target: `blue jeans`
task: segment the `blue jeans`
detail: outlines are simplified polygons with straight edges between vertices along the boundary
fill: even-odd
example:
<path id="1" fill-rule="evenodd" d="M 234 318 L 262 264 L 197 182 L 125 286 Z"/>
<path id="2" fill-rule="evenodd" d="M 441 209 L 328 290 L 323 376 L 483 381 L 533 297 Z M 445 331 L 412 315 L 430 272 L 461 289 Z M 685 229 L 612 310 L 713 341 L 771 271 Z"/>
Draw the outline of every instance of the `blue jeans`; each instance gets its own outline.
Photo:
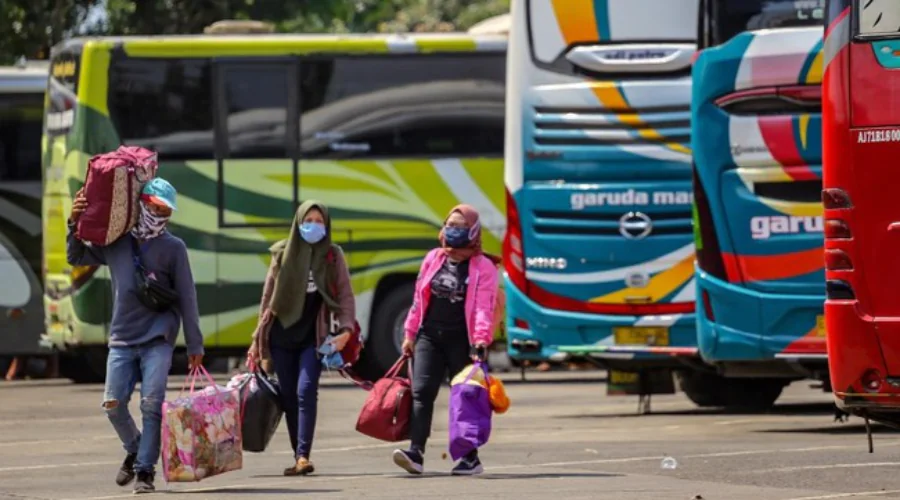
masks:
<path id="1" fill-rule="evenodd" d="M 103 407 L 127 453 L 136 454 L 135 471 L 153 473 L 160 454 L 162 406 L 165 396 L 168 375 L 172 360 L 173 347 L 163 340 L 149 342 L 143 346 L 123 347 L 113 347 L 109 349 Z M 128 409 L 128 404 L 139 379 L 141 383 L 141 399 L 140 404 L 143 434 L 138 429 Z"/>
<path id="2" fill-rule="evenodd" d="M 316 425 L 319 382 L 322 368 L 322 364 L 318 356 L 313 334 L 311 338 L 300 347 L 294 349 L 275 346 L 270 346 L 271 355 L 281 390 L 282 400 L 292 448 L 295 453 L 295 458 L 304 457 L 309 459 Z"/>

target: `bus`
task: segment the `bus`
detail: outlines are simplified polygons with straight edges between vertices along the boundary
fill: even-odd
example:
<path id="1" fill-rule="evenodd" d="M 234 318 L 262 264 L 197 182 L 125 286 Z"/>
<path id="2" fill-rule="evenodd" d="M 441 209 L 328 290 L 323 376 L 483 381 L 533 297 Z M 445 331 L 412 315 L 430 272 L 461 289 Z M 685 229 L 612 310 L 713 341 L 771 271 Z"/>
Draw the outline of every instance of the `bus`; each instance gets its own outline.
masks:
<path id="1" fill-rule="evenodd" d="M 170 180 L 179 192 L 179 209 L 169 228 L 186 242 L 194 274 L 207 353 L 213 356 L 242 356 L 257 321 L 262 284 L 269 261 L 269 246 L 286 236 L 297 205 L 304 199 L 323 199 L 332 210 L 334 240 L 342 246 L 350 264 L 358 317 L 367 343 L 359 370 L 370 378 L 382 374 L 399 356 L 403 324 L 422 257 L 437 244 L 437 234 L 450 207 L 462 202 L 475 206 L 483 216 L 485 251 L 499 252 L 505 225 L 502 181 L 506 37 L 457 34 L 403 35 L 269 35 L 265 34 L 86 38 L 68 40 L 52 49 L 52 75 L 45 122 L 43 203 L 47 339 L 60 351 L 60 370 L 73 380 L 86 382 L 103 378 L 111 301 L 107 269 L 68 266 L 65 256 L 66 221 L 74 194 L 82 185 L 89 157 L 124 144 L 139 145 L 159 152 L 160 176 Z"/>
<path id="2" fill-rule="evenodd" d="M 900 3 L 889 1 L 832 0 L 828 2 L 824 66 L 823 133 L 825 137 L 823 191 L 825 226 L 826 301 L 825 315 L 831 384 L 837 406 L 846 412 L 900 426 L 900 302 L 895 286 L 900 270 L 896 255 L 900 225 L 900 208 L 892 198 L 893 187 L 900 177 L 892 166 L 900 141 L 900 102 L 894 91 L 900 84 L 896 69 L 900 67 Z"/>
<path id="3" fill-rule="evenodd" d="M 697 357 L 695 325 L 690 131 L 691 63 L 695 50 L 697 0 L 525 0 L 512 3 L 507 78 L 507 109 L 505 180 L 507 195 L 507 232 L 504 249 L 508 350 L 512 361 L 590 360 L 612 370 L 608 393 L 614 394 L 638 380 L 660 380 L 649 393 L 668 392 L 673 383 L 672 369 L 689 366 Z"/>
<path id="4" fill-rule="evenodd" d="M 2 281 L 0 288 L 0 356 L 31 355 L 45 353 L 40 344 L 40 335 L 44 328 L 41 275 L 41 132 L 45 94 L 48 78 L 48 69 L 44 62 L 24 62 L 16 66 L 0 67 L 0 274 Z"/>
<path id="5" fill-rule="evenodd" d="M 698 303 L 698 343 L 704 360 L 717 369 L 713 372 L 694 371 L 686 384 L 704 388 L 710 403 L 730 402 L 753 408 L 769 408 L 791 381 L 807 378 L 820 379 L 827 391 L 827 364 L 823 315 L 824 288 L 823 229 L 821 194 L 821 95 L 824 0 L 702 0 L 699 33 L 700 54 L 694 63 L 692 111 Z"/>

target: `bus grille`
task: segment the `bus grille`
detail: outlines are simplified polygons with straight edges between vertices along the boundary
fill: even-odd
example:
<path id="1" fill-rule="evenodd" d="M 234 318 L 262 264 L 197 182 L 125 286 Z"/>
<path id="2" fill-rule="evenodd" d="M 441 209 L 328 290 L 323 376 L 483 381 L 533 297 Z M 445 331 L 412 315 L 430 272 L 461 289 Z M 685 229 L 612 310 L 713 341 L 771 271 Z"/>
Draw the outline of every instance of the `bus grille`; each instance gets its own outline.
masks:
<path id="1" fill-rule="evenodd" d="M 629 212 L 629 208 L 623 207 L 621 213 L 590 213 L 563 211 L 533 210 L 533 230 L 535 234 L 579 236 L 585 235 L 622 237 L 620 230 L 620 219 Z M 652 229 L 647 238 L 670 235 L 691 235 L 693 231 L 692 226 L 692 214 L 690 208 L 647 214 L 652 222 Z"/>
<path id="2" fill-rule="evenodd" d="M 688 104 L 683 106 L 652 107 L 620 111 L 604 108 L 580 108 L 534 107 L 535 144 L 543 146 L 661 146 L 675 143 L 688 146 L 690 141 L 690 109 Z"/>

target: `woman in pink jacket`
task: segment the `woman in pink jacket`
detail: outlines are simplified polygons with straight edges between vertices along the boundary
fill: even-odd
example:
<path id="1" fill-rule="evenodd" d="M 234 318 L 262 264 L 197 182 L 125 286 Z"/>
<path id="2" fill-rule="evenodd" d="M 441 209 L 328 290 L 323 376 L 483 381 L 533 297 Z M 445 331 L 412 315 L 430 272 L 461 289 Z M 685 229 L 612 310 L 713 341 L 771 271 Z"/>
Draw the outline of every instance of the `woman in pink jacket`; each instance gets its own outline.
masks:
<path id="1" fill-rule="evenodd" d="M 477 211 L 469 205 L 457 205 L 449 214 L 439 235 L 441 247 L 431 251 L 424 259 L 416 283 L 412 305 L 405 323 L 405 339 L 402 347 L 404 354 L 413 356 L 413 403 L 410 434 L 412 444 L 408 450 L 394 450 L 393 459 L 397 465 L 413 474 L 421 474 L 423 470 L 425 445 L 430 433 L 435 399 L 448 373 L 453 377 L 475 359 L 483 359 L 493 338 L 495 300 L 498 292 L 498 258 L 483 253 L 481 249 L 481 226 Z M 465 457 L 453 468 L 453 475 L 472 475 L 481 473 L 483 469 L 476 451 Z"/>

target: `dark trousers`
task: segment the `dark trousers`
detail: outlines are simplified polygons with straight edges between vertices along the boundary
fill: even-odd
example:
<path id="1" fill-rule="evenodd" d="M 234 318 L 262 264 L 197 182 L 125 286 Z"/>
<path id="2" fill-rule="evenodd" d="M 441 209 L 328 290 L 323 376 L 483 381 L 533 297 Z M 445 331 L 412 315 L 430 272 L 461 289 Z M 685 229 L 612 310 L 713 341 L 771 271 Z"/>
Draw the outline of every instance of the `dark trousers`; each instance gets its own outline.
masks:
<path id="1" fill-rule="evenodd" d="M 442 383 L 453 377 L 471 363 L 469 342 L 467 332 L 463 331 L 449 331 L 431 330 L 427 328 L 417 337 L 413 360 L 412 392 L 413 398 L 412 416 L 410 426 L 411 447 L 423 453 L 431 430 L 435 401 Z"/>
<path id="2" fill-rule="evenodd" d="M 318 391 L 322 365 L 318 357 L 314 336 L 310 335 L 306 341 L 298 348 L 270 347 L 271 355 L 281 390 L 282 400 L 292 448 L 296 458 L 303 457 L 310 458 L 317 416 Z"/>

